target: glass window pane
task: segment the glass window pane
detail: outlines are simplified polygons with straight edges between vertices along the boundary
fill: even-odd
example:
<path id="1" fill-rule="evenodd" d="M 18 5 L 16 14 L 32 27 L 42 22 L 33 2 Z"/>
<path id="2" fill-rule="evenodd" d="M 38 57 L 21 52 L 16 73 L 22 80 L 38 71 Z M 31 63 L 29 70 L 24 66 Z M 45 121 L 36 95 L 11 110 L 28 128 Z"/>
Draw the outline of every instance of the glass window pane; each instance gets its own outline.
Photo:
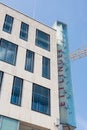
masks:
<path id="1" fill-rule="evenodd" d="M 5 22 L 10 23 L 14 22 L 13 21 L 13 17 L 8 15 L 6 15 Z"/>
<path id="2" fill-rule="evenodd" d="M 4 27 L 3 31 L 4 30 L 6 32 L 10 32 L 11 31 L 11 27 L 10 26 L 5 24 Z"/>
<path id="3" fill-rule="evenodd" d="M 42 76 L 45 78 L 50 79 L 50 59 L 49 59 L 45 57 L 43 57 L 42 62 Z"/>
<path id="4" fill-rule="evenodd" d="M 19 122 L 17 120 L 5 117 L 1 116 L 0 115 L 1 122 L 1 126 L 0 130 L 18 130 L 18 128 Z"/>
<path id="5" fill-rule="evenodd" d="M 38 94 L 42 92 L 40 91 L 43 90 L 39 88 L 39 85 L 35 84 L 33 84 L 33 91 Z"/>
<path id="6" fill-rule="evenodd" d="M 0 60 L 4 61 L 5 59 L 5 57 L 6 49 L 2 47 L 0 47 Z"/>
<path id="7" fill-rule="evenodd" d="M 25 23 L 22 22 L 21 27 L 22 30 L 24 31 L 28 31 L 28 29 L 29 25 Z"/>
<path id="8" fill-rule="evenodd" d="M 27 41 L 28 39 L 28 35 L 29 25 L 23 22 L 21 24 L 20 34 L 20 38 Z"/>
<path id="9" fill-rule="evenodd" d="M 21 31 L 20 34 L 20 38 L 24 40 L 28 39 L 27 38 L 27 34 L 26 33 Z"/>
<path id="10" fill-rule="evenodd" d="M 40 39 L 36 39 L 36 45 L 37 45 L 42 48 L 47 50 L 48 47 L 49 49 L 49 44 L 46 42 Z"/>
<path id="11" fill-rule="evenodd" d="M 12 91 L 11 99 L 11 103 L 17 105 L 21 105 L 22 92 L 23 84 L 23 80 L 17 77 L 14 77 L 14 79 Z"/>
<path id="12" fill-rule="evenodd" d="M 6 14 L 4 23 L 3 27 L 3 31 L 10 33 L 11 33 L 12 29 L 13 22 L 14 18 L 8 15 L 7 16 Z"/>
<path id="13" fill-rule="evenodd" d="M 10 49 L 9 51 L 8 49 L 6 57 L 6 61 L 11 64 L 15 63 L 13 62 L 14 60 L 14 51 L 13 53 Z"/>
<path id="14" fill-rule="evenodd" d="M 45 33 L 39 30 L 38 32 L 37 30 L 37 34 L 38 38 L 41 38 L 45 40 L 46 41 L 47 40 L 48 42 L 49 38 L 49 37 L 50 36 Z"/>
<path id="15" fill-rule="evenodd" d="M 14 44 L 9 44 L 9 45 L 6 56 L 6 61 L 11 64 L 15 64 L 15 59 L 17 47 L 18 46 L 14 46 Z"/>
<path id="16" fill-rule="evenodd" d="M 46 50 L 50 51 L 50 35 L 45 33 L 46 32 L 43 32 L 37 29 L 36 32 L 36 45 Z"/>
<path id="17" fill-rule="evenodd" d="M 0 42 L 0 60 L 5 61 L 3 62 L 11 63 L 9 64 L 15 65 L 16 61 L 17 49 L 17 45 L 15 45 L 15 44 L 3 39 L 1 39 Z"/>
<path id="18" fill-rule="evenodd" d="M 34 69 L 34 52 L 33 52 L 29 50 L 28 49 L 26 53 L 26 57 L 25 70 L 26 70 L 33 73 Z"/>
<path id="19" fill-rule="evenodd" d="M 32 110 L 33 110 L 46 114 L 50 115 L 50 90 L 47 88 L 40 86 L 36 84 L 33 84 L 33 89 L 32 102 Z"/>

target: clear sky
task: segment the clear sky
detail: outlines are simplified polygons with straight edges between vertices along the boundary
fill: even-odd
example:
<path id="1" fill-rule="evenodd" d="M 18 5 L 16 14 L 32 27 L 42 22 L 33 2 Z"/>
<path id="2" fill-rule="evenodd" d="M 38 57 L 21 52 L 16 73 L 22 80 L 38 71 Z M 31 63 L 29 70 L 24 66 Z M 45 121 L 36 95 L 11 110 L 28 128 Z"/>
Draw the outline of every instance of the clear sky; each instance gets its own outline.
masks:
<path id="1" fill-rule="evenodd" d="M 0 0 L 0 2 L 1 2 L 23 13 L 30 16 L 35 18 L 37 20 L 47 25 L 52 26 L 55 21 L 58 20 L 63 22 L 67 24 L 68 28 L 68 36 L 70 52 L 71 52 L 76 49 L 85 44 L 87 44 L 87 4 L 87 0 Z M 86 70 L 87 62 L 87 57 L 85 58 L 71 62 L 72 78 L 74 95 L 75 105 L 76 116 L 77 124 L 77 129 L 75 130 L 87 130 L 87 81 L 86 83 L 87 77 L 87 68 Z"/>

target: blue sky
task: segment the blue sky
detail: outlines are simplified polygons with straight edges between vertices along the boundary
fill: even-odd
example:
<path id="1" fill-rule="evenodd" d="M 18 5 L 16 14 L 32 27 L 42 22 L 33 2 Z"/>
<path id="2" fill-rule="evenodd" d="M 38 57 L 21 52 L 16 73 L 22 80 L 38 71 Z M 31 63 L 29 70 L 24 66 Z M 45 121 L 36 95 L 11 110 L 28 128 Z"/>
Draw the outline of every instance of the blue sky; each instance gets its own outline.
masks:
<path id="1" fill-rule="evenodd" d="M 55 21 L 58 20 L 63 22 L 67 24 L 68 26 L 68 36 L 70 52 L 71 52 L 74 50 L 87 43 L 87 4 L 87 0 L 18 0 L 0 0 L 0 2 L 1 2 L 25 14 L 35 18 L 37 20 L 47 25 L 52 26 Z M 86 101 L 87 95 L 87 84 L 86 80 L 87 76 L 87 68 L 86 70 L 87 62 L 87 57 L 85 58 L 71 62 L 72 78 L 74 95 L 75 105 L 76 116 L 77 124 L 77 129 L 75 130 L 87 130 L 87 111 L 86 113 L 87 107 L 87 99 Z"/>

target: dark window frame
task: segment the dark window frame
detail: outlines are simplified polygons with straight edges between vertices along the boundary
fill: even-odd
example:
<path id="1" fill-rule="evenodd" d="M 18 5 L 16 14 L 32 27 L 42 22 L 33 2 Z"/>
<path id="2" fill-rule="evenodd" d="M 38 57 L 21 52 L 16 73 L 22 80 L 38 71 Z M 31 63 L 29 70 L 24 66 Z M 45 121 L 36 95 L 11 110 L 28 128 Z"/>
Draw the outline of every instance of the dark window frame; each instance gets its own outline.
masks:
<path id="1" fill-rule="evenodd" d="M 30 50 L 26 50 L 26 55 L 25 66 L 25 70 L 33 73 L 34 71 L 34 65 L 35 57 L 35 53 L 34 52 Z"/>
<path id="2" fill-rule="evenodd" d="M 20 38 L 23 40 L 28 41 L 28 35 L 29 29 L 29 25 L 23 22 L 21 22 L 20 33 Z"/>
<path id="3" fill-rule="evenodd" d="M 1 52 L 1 56 L 0 59 L 2 61 L 6 62 L 7 63 L 11 64 L 11 65 L 16 65 L 17 51 L 18 50 L 18 45 L 15 44 L 2 38 L 0 39 L 0 51 L 3 51 Z M 10 58 L 9 57 L 10 57 Z M 11 59 L 10 59 L 11 58 Z"/>
<path id="4" fill-rule="evenodd" d="M 22 97 L 23 87 L 23 79 L 22 79 L 18 77 L 14 76 L 14 78 L 12 88 L 11 98 L 10 103 L 14 105 L 21 106 L 22 101 Z M 22 86 L 17 86 L 18 84 L 17 80 L 20 80 L 21 83 L 19 84 Z M 17 89 L 20 90 L 18 94 Z M 22 88 L 19 88 L 20 87 Z M 15 101 L 14 102 L 14 100 L 15 100 Z"/>
<path id="5" fill-rule="evenodd" d="M 50 116 L 51 114 L 51 107 L 50 102 L 51 104 L 50 99 L 50 89 L 44 87 L 40 85 L 38 85 L 34 83 L 33 83 L 32 98 L 32 110 L 33 110 L 37 112 L 39 112 L 43 114 L 48 115 Z"/>
<path id="6" fill-rule="evenodd" d="M 48 51 L 50 51 L 50 35 L 45 32 L 42 31 L 38 29 L 36 29 L 36 35 L 35 44 L 39 47 Z"/>
<path id="7" fill-rule="evenodd" d="M 4 72 L 0 70 L 0 91 L 1 93 L 1 89 L 3 78 Z"/>
<path id="8" fill-rule="evenodd" d="M 50 59 L 46 57 L 43 56 L 42 59 L 42 77 L 49 79 L 50 79 L 50 72 L 51 74 L 50 70 L 51 72 L 50 65 Z"/>
<path id="9" fill-rule="evenodd" d="M 3 31 L 4 31 L 11 34 L 12 30 L 13 23 L 14 19 L 13 17 L 7 14 L 6 14 L 3 26 Z M 7 28 L 8 28 L 8 29 L 7 30 Z"/>

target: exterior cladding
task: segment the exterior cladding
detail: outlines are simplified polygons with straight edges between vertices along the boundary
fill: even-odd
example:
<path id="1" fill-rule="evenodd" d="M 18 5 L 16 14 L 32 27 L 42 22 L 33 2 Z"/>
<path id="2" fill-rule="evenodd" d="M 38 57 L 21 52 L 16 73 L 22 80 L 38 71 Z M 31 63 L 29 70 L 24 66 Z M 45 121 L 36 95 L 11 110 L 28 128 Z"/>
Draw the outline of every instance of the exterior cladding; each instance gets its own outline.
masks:
<path id="1" fill-rule="evenodd" d="M 0 16 L 0 30 L 0 130 L 30 130 L 34 129 L 41 130 L 47 129 L 54 130 L 72 130 L 76 127 L 75 120 L 73 100 L 73 96 L 72 87 L 70 67 L 69 54 L 67 36 L 67 26 L 61 22 L 57 22 L 54 26 L 55 30 L 31 18 L 0 3 L 0 7 L 1 11 Z M 14 93 L 14 89 L 16 85 L 18 85 L 17 89 L 19 90 L 18 79 L 21 87 L 20 94 L 21 92 L 20 99 L 18 103 L 14 97 L 15 93 L 18 97 L 19 96 L 17 92 Z M 44 103 L 48 106 L 49 104 L 49 109 L 45 108 L 43 113 L 43 108 L 40 103 L 37 107 L 40 109 L 34 108 L 37 105 L 33 101 L 37 100 L 37 98 L 39 102 L 43 99 L 41 98 L 44 97 L 43 103 Z M 12 27 L 8 22 L 7 27 L 10 27 L 9 31 L 7 32 L 8 29 L 3 29 L 3 25 L 6 26 L 6 18 L 5 20 L 6 15 L 12 16 L 14 19 L 8 19 L 12 22 Z M 4 52 L 2 48 L 6 42 L 4 40 L 9 41 L 7 45 L 8 49 L 5 56 L 5 61 L 3 58 Z M 8 59 L 9 55 L 13 56 L 12 50 L 15 50 L 16 58 L 14 63 Z M 29 68 L 26 64 L 31 64 L 28 58 L 31 58 L 34 65 Z M 10 48 L 13 42 L 16 49 Z M 38 94 L 42 94 L 42 97 L 39 98 Z M 41 42 L 46 43 L 42 47 Z M 47 71 L 44 73 L 45 67 Z M 37 39 L 41 36 L 42 38 Z M 43 63 L 45 65 L 43 68 Z M 37 93 L 38 87 L 39 91 Z M 16 81 L 14 84 L 14 80 Z M 44 39 L 46 40 L 41 40 Z M 26 58 L 27 55 L 27 60 Z M 58 66 L 57 64 L 58 61 Z M 2 79 L 2 84 L 1 82 Z M 32 108 L 33 105 L 33 110 Z"/>
<path id="2" fill-rule="evenodd" d="M 56 31 L 53 29 L 43 24 L 16 11 L 0 3 L 0 10 L 1 8 L 0 15 L 0 39 L 4 39 L 18 46 L 16 61 L 17 62 L 13 65 L 3 61 L 4 60 L 0 60 L 0 71 L 3 71 L 3 78 L 0 93 L 0 130 L 29 130 L 33 128 L 38 129 L 47 129 L 56 130 L 59 128 L 55 125 L 55 121 L 60 118 L 59 117 L 59 112 L 58 85 L 58 81 L 57 74 L 58 76 L 57 67 L 57 60 L 56 35 Z M 33 83 L 44 87 L 50 90 L 50 115 L 43 114 L 39 112 L 37 112 L 31 109 L 32 105 L 32 97 Z M 19 106 L 15 105 L 11 103 L 11 97 L 13 86 L 14 77 L 18 77 L 22 79 L 23 81 L 23 86 L 21 105 Z M 35 45 L 36 29 L 40 30 L 50 35 L 50 51 L 42 48 Z M 25 69 L 26 55 L 26 51 L 28 50 L 32 51 L 35 53 L 34 57 L 35 61 L 34 68 L 34 72 L 29 72 Z M 42 62 L 43 56 L 49 59 L 50 59 L 50 79 L 49 79 L 42 77 Z M 6 14 L 11 16 L 14 18 L 12 27 L 12 31 L 10 30 L 8 31 L 12 33 L 9 33 L 5 32 L 7 31 L 3 31 L 3 26 Z M 29 38 L 25 41 L 24 39 L 19 38 L 20 32 L 21 22 L 23 22 L 29 25 L 29 32 L 27 38 Z"/>
<path id="3" fill-rule="evenodd" d="M 57 31 L 57 47 L 58 63 L 58 75 L 59 91 L 59 100 L 60 116 L 60 123 L 64 125 L 62 126 L 65 126 L 65 129 L 64 130 L 68 129 L 68 127 L 70 127 L 74 129 L 76 127 L 75 116 L 74 108 L 73 93 L 72 87 L 71 74 L 70 62 L 69 53 L 68 43 L 67 34 L 67 25 L 63 23 L 59 22 L 56 22 L 54 26 L 54 27 Z"/>

